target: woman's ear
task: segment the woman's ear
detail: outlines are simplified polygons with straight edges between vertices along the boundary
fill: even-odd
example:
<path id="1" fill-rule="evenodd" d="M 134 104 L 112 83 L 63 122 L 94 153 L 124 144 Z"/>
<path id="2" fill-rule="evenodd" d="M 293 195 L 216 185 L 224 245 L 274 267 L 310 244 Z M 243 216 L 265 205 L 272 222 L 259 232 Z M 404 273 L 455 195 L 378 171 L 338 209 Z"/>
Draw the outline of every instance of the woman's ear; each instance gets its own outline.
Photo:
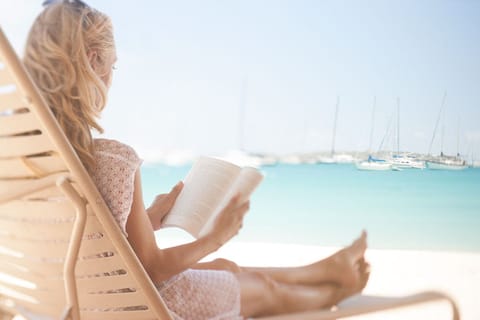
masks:
<path id="1" fill-rule="evenodd" d="M 98 65 L 98 55 L 96 51 L 94 50 L 89 50 L 87 53 L 87 55 L 90 65 L 94 71 L 97 71 Z"/>

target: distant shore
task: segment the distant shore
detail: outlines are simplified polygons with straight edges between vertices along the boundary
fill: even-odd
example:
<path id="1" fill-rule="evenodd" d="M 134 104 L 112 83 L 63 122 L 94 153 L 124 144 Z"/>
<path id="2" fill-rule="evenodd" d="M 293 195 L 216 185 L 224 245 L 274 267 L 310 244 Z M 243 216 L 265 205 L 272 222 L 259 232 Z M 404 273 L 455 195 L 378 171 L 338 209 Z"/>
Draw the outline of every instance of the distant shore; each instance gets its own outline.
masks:
<path id="1" fill-rule="evenodd" d="M 263 166 L 268 166 L 280 164 L 330 164 L 335 163 L 342 164 L 355 163 L 366 160 L 371 156 L 382 159 L 389 158 L 393 155 L 421 161 L 437 161 L 440 159 L 462 159 L 468 167 L 480 168 L 480 159 L 474 159 L 470 156 L 464 155 L 431 155 L 423 153 L 404 151 L 399 152 L 387 150 L 377 152 L 359 151 L 338 151 L 334 153 L 324 151 L 314 152 L 270 153 L 252 152 L 237 150 L 231 150 L 220 154 L 208 154 L 214 156 L 225 159 L 240 165 Z M 180 150 L 164 152 L 155 151 L 155 152 L 145 150 L 139 153 L 145 157 L 146 164 L 163 164 L 171 166 L 176 166 L 191 165 L 199 155 L 187 150 Z"/>

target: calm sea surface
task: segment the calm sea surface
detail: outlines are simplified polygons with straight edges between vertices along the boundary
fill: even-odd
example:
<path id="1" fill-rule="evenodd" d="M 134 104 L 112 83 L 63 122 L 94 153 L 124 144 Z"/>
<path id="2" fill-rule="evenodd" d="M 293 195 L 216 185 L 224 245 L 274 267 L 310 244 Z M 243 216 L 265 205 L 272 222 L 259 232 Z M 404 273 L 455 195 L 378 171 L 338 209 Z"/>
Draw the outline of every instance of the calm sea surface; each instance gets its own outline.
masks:
<path id="1" fill-rule="evenodd" d="M 461 171 L 418 170 L 414 169 L 381 172 L 359 171 L 351 164 L 281 165 L 261 168 L 266 177 L 251 199 L 251 209 L 245 219 L 244 226 L 235 241 L 251 241 L 333 246 L 347 245 L 364 227 L 369 233 L 369 246 L 373 248 L 463 251 L 480 252 L 480 169 L 468 169 Z M 147 164 L 142 167 L 143 188 L 146 205 L 150 204 L 156 194 L 168 192 L 173 185 L 187 175 L 190 166 L 174 167 Z M 169 231 L 169 236 L 180 237 L 185 235 L 179 231 Z"/>

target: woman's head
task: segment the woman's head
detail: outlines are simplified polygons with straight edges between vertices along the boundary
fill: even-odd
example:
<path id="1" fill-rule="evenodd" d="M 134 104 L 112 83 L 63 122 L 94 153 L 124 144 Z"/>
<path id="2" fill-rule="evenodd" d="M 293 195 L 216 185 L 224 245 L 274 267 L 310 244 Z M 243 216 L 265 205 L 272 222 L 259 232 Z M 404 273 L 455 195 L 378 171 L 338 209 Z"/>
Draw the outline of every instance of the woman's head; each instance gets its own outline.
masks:
<path id="1" fill-rule="evenodd" d="M 73 1 L 52 1 L 36 19 L 30 31 L 25 48 L 24 64 L 36 83 L 79 156 L 89 170 L 93 165 L 93 145 L 90 130 L 95 129 L 100 132 L 104 132 L 97 120 L 106 103 L 108 89 L 111 83 L 112 69 L 116 59 L 116 54 L 111 21 L 106 15 L 86 5 L 79 0 Z"/>

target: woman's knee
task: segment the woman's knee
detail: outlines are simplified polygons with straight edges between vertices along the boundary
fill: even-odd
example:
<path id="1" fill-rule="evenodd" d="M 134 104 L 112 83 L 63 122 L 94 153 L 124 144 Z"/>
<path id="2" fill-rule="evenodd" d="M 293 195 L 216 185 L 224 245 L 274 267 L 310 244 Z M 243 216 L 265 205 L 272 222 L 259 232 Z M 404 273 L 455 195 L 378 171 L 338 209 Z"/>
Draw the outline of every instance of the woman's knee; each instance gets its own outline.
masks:
<path id="1" fill-rule="evenodd" d="M 243 272 L 237 275 L 239 280 L 241 289 L 242 313 L 245 316 L 259 316 L 267 314 L 277 313 L 282 306 L 282 296 L 280 286 L 276 281 L 267 275 L 257 272 Z"/>

